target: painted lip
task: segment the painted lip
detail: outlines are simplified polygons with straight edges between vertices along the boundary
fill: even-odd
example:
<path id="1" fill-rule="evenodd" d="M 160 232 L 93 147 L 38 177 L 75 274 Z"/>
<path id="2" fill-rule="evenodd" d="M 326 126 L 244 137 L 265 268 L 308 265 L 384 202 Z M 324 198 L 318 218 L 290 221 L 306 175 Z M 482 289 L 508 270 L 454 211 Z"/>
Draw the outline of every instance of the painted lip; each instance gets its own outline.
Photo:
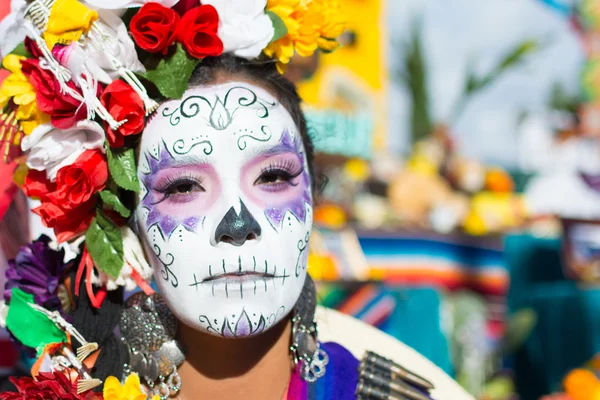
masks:
<path id="1" fill-rule="evenodd" d="M 220 281 L 237 282 L 241 283 L 247 281 L 258 279 L 272 279 L 278 277 L 272 274 L 259 273 L 252 271 L 253 272 L 245 272 L 225 273 L 212 276 L 204 279 L 201 283 L 207 283 L 211 282 L 216 283 Z"/>

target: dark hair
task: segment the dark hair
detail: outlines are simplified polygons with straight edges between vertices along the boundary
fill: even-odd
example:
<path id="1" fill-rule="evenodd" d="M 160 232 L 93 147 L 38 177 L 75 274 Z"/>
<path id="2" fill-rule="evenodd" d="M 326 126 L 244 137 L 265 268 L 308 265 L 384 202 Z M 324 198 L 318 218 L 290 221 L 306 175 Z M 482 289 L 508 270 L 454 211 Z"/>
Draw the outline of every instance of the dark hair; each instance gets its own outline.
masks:
<path id="1" fill-rule="evenodd" d="M 309 134 L 306 120 L 301 107 L 301 99 L 297 92 L 295 85 L 281 74 L 278 71 L 274 62 L 256 63 L 229 55 L 224 55 L 216 58 L 207 58 L 196 68 L 191 77 L 188 87 L 207 85 L 229 81 L 236 78 L 248 81 L 261 87 L 271 93 L 286 109 L 290 114 L 300 133 L 304 147 L 308 165 L 313 193 L 318 193 L 322 179 L 316 172 L 314 162 L 314 150 L 312 141 Z"/>

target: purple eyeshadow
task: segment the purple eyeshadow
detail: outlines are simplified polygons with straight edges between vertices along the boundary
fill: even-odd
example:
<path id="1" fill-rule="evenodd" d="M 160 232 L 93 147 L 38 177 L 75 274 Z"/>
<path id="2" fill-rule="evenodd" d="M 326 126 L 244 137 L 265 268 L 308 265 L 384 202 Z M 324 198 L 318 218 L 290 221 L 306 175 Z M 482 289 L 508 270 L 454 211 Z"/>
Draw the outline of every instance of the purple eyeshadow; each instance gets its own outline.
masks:
<path id="1" fill-rule="evenodd" d="M 146 188 L 146 194 L 140 205 L 149 211 L 146 221 L 146 226 L 149 230 L 152 226 L 157 225 L 164 235 L 168 237 L 176 230 L 178 226 L 182 226 L 189 231 L 196 231 L 200 220 L 200 216 L 184 217 L 186 216 L 176 216 L 164 213 L 160 211 L 159 203 L 164 199 L 165 194 L 153 190 L 157 182 L 155 182 L 158 172 L 164 169 L 178 166 L 177 162 L 164 146 L 160 144 L 160 149 L 159 160 L 148 154 L 146 156 L 150 172 L 143 175 L 142 182 Z"/>
<path id="2" fill-rule="evenodd" d="M 306 168 L 301 145 L 301 141 L 297 138 L 292 138 L 287 128 L 283 133 L 279 144 L 273 148 L 273 153 L 286 152 L 292 152 L 299 155 L 302 163 L 303 171 L 301 175 L 301 184 L 303 188 L 302 195 L 294 199 L 280 207 L 266 209 L 265 214 L 272 226 L 278 228 L 280 227 L 284 216 L 287 211 L 291 213 L 301 222 L 306 223 L 306 205 L 312 204 L 310 189 L 310 179 Z"/>

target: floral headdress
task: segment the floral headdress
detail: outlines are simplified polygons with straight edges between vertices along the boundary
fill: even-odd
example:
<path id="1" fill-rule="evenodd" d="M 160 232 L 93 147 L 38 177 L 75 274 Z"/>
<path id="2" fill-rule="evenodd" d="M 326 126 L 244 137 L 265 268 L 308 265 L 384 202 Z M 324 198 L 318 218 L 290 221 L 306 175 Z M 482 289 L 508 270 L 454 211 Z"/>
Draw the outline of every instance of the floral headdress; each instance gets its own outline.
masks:
<path id="1" fill-rule="evenodd" d="M 53 229 L 58 242 L 75 242 L 81 249 L 75 275 L 75 295 L 84 286 L 93 307 L 101 307 L 106 292 L 121 287 L 131 291 L 137 286 L 150 295 L 152 271 L 145 260 L 138 237 L 125 225 L 134 205 L 124 200 L 139 190 L 134 149 L 148 117 L 158 108 L 158 101 L 182 97 L 195 68 L 206 58 L 228 54 L 258 63 L 274 62 L 281 73 L 294 55 L 310 56 L 319 49 L 328 53 L 338 47 L 336 39 L 344 30 L 338 0 L 11 0 L 11 12 L 0 24 L 0 52 L 3 68 L 10 72 L 0 87 L 0 155 L 5 162 L 15 164 L 14 180 L 28 196 L 41 202 L 33 212 L 40 216 L 45 226 Z M 77 355 L 65 355 L 74 366 L 95 349 L 63 317 L 70 293 L 61 282 L 68 268 L 61 264 L 62 253 L 55 254 L 49 239 L 44 238 L 25 247 L 9 271 L 9 284 L 4 297 L 8 306 L 0 304 L 0 325 L 6 325 L 18 340 L 37 351 L 40 361 L 58 343 L 69 343 L 74 338 L 82 345 Z M 79 393 L 98 383 L 80 373 Z"/>
<path id="2" fill-rule="evenodd" d="M 148 117 L 158 106 L 157 100 L 181 97 L 196 66 L 206 57 L 216 57 L 226 53 L 257 62 L 275 62 L 282 72 L 293 55 L 310 56 L 318 49 L 332 52 L 337 46 L 336 38 L 344 29 L 337 0 L 72 0 L 12 0 L 12 12 L 0 25 L 0 51 L 4 57 L 2 64 L 10 73 L 0 88 L 0 140 L 3 158 L 18 163 L 15 179 L 29 197 L 40 200 L 41 205 L 33 210 L 46 226 L 53 229 L 59 242 L 86 238 L 78 277 L 94 278 L 94 268 L 99 271 L 100 283 L 109 288 L 133 282 L 146 287 L 143 282 L 151 277 L 147 264 L 138 255 L 139 243 L 124 223 L 131 213 L 130 205 L 123 201 L 124 193 L 139 191 L 134 154 L 135 143 Z"/>

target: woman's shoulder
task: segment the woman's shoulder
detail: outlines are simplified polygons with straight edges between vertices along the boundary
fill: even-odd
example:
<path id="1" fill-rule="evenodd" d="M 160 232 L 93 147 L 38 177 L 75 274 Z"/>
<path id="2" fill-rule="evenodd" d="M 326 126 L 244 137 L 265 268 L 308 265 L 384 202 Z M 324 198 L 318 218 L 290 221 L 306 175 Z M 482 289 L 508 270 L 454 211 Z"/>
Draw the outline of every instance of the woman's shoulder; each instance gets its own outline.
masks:
<path id="1" fill-rule="evenodd" d="M 386 382 L 390 382 L 397 378 L 403 383 L 407 383 L 419 390 L 428 392 L 423 386 L 431 382 L 430 398 L 436 400 L 446 399 L 461 400 L 473 400 L 474 398 L 470 395 L 455 381 L 429 360 L 405 344 L 385 333 L 363 322 L 334 310 L 318 307 L 316 317 L 319 329 L 319 339 L 324 343 L 323 348 L 329 353 L 332 371 L 331 379 L 335 378 L 338 370 L 347 376 L 355 378 L 355 390 L 360 391 L 362 383 L 364 390 L 379 387 Z M 350 382 L 345 382 L 346 386 L 352 386 Z"/>

